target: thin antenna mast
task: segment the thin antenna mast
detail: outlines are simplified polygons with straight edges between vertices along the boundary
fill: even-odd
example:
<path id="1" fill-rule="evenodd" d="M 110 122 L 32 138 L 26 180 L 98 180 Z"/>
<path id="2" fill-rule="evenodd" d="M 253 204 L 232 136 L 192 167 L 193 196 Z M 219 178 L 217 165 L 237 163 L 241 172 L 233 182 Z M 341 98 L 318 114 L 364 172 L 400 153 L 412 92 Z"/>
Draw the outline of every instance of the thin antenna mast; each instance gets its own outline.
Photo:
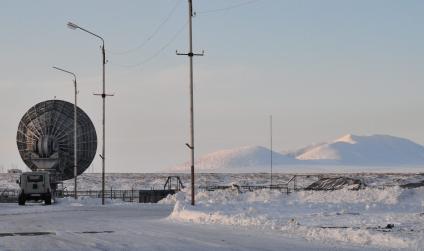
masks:
<path id="1" fill-rule="evenodd" d="M 190 144 L 186 143 L 186 145 L 191 151 L 191 205 L 195 205 L 194 172 L 194 109 L 193 86 L 193 56 L 204 56 L 204 51 L 200 54 L 194 54 L 192 46 L 192 18 L 194 15 L 192 5 L 192 0 L 188 0 L 189 8 L 189 52 L 185 54 L 176 52 L 177 55 L 185 55 L 189 57 L 190 77 Z"/>
<path id="2" fill-rule="evenodd" d="M 272 188 L 273 180 L 273 138 L 272 121 L 272 115 L 270 115 L 270 172 L 270 184 Z"/>

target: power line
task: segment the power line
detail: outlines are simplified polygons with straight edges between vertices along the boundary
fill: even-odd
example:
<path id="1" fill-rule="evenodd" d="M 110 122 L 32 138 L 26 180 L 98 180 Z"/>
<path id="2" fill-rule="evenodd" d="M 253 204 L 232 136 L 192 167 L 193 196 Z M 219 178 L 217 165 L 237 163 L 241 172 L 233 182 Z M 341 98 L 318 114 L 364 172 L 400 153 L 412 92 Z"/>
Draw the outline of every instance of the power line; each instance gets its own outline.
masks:
<path id="1" fill-rule="evenodd" d="M 163 20 L 149 36 L 142 42 L 137 46 L 133 48 L 118 52 L 108 51 L 112 54 L 117 55 L 122 55 L 127 54 L 140 49 L 144 47 L 148 42 L 154 38 L 161 29 L 170 19 L 182 1 L 181 0 L 177 0 L 176 3 L 171 10 Z"/>
<path id="2" fill-rule="evenodd" d="M 196 11 L 197 14 L 203 14 L 219 12 L 237 8 L 248 5 L 252 4 L 261 0 L 250 0 L 248 1 L 247 1 L 232 5 L 225 7 L 215 9 L 211 9 L 207 10 Z"/>
<path id="3" fill-rule="evenodd" d="M 175 41 L 187 25 L 189 23 L 187 22 L 172 36 L 170 40 L 161 47 L 150 56 L 142 61 L 132 64 L 122 64 L 111 62 L 110 63 L 117 66 L 125 68 L 135 68 L 147 64 L 158 56 L 168 47 Z M 127 50 L 122 52 L 112 53 L 118 55 L 126 54 L 139 49 L 145 46 L 160 30 L 165 23 L 167 23 L 181 2 L 181 0 L 178 0 L 172 9 L 168 14 L 164 20 L 160 23 L 152 34 L 144 41 L 138 46 L 132 49 Z M 251 0 L 221 8 L 206 10 L 195 12 L 201 14 L 205 14 L 219 12 L 237 8 L 252 4 L 262 0 Z"/>
<path id="4" fill-rule="evenodd" d="M 188 23 L 187 21 L 181 28 L 177 30 L 168 42 L 166 43 L 156 51 L 149 57 L 137 63 L 131 64 L 121 64 L 111 63 L 113 64 L 121 67 L 128 68 L 133 68 L 141 66 L 146 64 L 158 56 L 168 47 L 175 41 L 187 25 Z"/>

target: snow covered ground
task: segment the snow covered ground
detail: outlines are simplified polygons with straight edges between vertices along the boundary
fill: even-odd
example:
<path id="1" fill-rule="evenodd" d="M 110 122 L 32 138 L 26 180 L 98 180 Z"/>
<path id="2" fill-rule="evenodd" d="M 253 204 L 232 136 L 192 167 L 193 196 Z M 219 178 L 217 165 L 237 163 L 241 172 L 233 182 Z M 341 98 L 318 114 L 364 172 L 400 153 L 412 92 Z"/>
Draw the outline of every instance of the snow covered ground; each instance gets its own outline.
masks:
<path id="1" fill-rule="evenodd" d="M 277 232 L 286 237 L 291 236 L 301 237 L 311 240 L 317 240 L 338 245 L 359 245 L 364 248 L 372 247 L 384 249 L 424 250 L 424 187 L 413 189 L 402 189 L 398 187 L 390 187 L 385 189 L 371 188 L 355 191 L 345 189 L 336 191 L 301 191 L 287 195 L 278 191 L 262 190 L 252 192 L 240 193 L 237 189 L 208 192 L 209 191 L 197 192 L 196 197 L 197 204 L 194 208 L 190 204 L 190 196 L 185 191 L 167 198 L 160 203 L 176 203 L 173 212 L 168 218 L 177 222 L 191 222 L 203 224 L 219 224 L 252 228 L 260 230 Z"/>
<path id="2" fill-rule="evenodd" d="M 98 199 L 63 199 L 53 206 L 44 206 L 34 203 L 24 207 L 13 204 L 0 203 L 0 250 L 182 250 L 383 250 L 424 250 L 424 187 L 412 189 L 401 189 L 399 185 L 423 181 L 424 174 L 352 173 L 348 174 L 328 174 L 324 176 L 344 176 L 361 179 L 369 187 L 358 191 L 343 190 L 333 191 L 299 191 L 288 195 L 277 191 L 262 190 L 241 193 L 236 189 L 209 192 L 198 188 L 196 196 L 196 208 L 190 205 L 188 190 L 167 198 L 159 204 L 124 203 L 119 201 L 110 202 L 105 206 L 101 206 Z M 162 188 L 168 174 L 108 174 L 106 187 L 116 189 Z M 237 174 L 214 174 L 196 174 L 196 182 L 198 186 L 216 185 L 269 185 L 269 174 L 263 173 Z M 79 188 L 85 190 L 100 190 L 101 174 L 84 174 L 79 179 Z M 0 188 L 16 188 L 16 174 L 0 174 Z M 287 182 L 293 174 L 274 174 L 274 184 L 281 184 Z M 305 186 L 316 180 L 317 175 L 299 177 L 298 186 Z M 189 175 L 183 174 L 181 178 L 185 184 L 189 185 Z M 64 182 L 67 188 L 72 190 L 72 180 Z"/>
<path id="3" fill-rule="evenodd" d="M 190 182 L 190 174 L 160 173 L 106 173 L 106 189 L 132 190 L 132 188 L 137 189 L 162 189 L 168 175 L 176 175 L 180 176 L 184 184 L 188 185 Z M 361 179 L 369 186 L 376 187 L 402 185 L 402 184 L 424 180 L 424 173 L 420 174 L 414 173 L 371 173 L 367 172 L 361 173 L 309 173 L 310 177 L 304 176 L 299 177 L 298 182 L 300 186 L 304 185 L 308 185 L 317 179 L 317 175 L 330 176 L 344 176 Z M 244 185 L 269 185 L 270 177 L 270 173 L 196 173 L 196 183 L 198 186 L 219 185 L 229 185 L 233 184 Z M 79 185 L 78 190 L 101 190 L 101 174 L 97 173 L 86 173 L 78 177 Z M 18 189 L 16 182 L 20 174 L 14 174 L 0 173 L 0 189 Z M 280 184 L 285 183 L 295 174 L 289 173 L 274 173 L 273 178 L 274 184 Z M 64 189 L 73 190 L 73 179 L 64 182 Z"/>
<path id="4" fill-rule="evenodd" d="M 71 199 L 64 199 L 51 206 L 44 206 L 37 204 L 29 204 L 24 207 L 20 207 L 15 204 L 0 204 L 0 250 L 146 250 L 150 251 L 161 250 L 182 250 L 186 251 L 197 250 L 308 250 L 364 250 L 362 247 L 350 245 L 339 245 L 314 241 L 305 242 L 303 238 L 293 237 L 286 237 L 274 231 L 264 232 L 256 229 L 242 228 L 235 226 L 190 224 L 167 219 L 168 215 L 172 212 L 172 205 L 156 204 L 145 204 L 109 203 L 105 206 L 101 206 L 99 200 L 89 199 L 75 201 Z M 365 250 L 374 250 L 370 247 Z"/>

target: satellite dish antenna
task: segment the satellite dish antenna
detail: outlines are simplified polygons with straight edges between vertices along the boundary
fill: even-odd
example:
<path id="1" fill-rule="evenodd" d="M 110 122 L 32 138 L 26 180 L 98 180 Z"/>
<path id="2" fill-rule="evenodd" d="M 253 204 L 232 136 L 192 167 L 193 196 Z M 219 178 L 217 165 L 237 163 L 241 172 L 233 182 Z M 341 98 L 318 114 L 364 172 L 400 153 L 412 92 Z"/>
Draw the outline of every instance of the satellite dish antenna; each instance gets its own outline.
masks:
<path id="1" fill-rule="evenodd" d="M 49 100 L 37 104 L 29 109 L 22 118 L 19 124 L 17 134 L 17 144 L 20 155 L 22 159 L 31 171 L 44 170 L 53 171 L 57 181 L 67 180 L 74 177 L 74 165 L 73 161 L 74 153 L 74 129 L 73 125 L 74 121 L 74 104 L 60 100 Z M 77 107 L 77 142 L 78 152 L 77 175 L 82 174 L 91 164 L 95 156 L 97 148 L 97 136 L 94 125 L 86 113 Z"/>

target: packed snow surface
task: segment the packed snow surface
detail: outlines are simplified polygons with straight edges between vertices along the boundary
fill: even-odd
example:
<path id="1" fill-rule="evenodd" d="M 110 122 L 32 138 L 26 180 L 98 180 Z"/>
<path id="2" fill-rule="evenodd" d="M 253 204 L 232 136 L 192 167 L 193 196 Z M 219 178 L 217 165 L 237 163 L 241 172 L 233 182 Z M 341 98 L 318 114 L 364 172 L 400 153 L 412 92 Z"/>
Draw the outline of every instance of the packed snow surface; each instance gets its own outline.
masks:
<path id="1" fill-rule="evenodd" d="M 106 205 L 102 206 L 99 199 L 60 199 L 55 205 L 47 206 L 35 203 L 29 203 L 25 206 L 19 206 L 15 203 L 11 204 L 0 203 L 0 250 L 50 250 L 54 251 L 75 250 L 111 251 L 120 250 L 134 250 L 161 251 L 165 250 L 180 251 L 194 251 L 199 250 L 208 251 L 229 250 L 233 251 L 252 250 L 270 251 L 285 250 L 362 250 L 364 248 L 346 245 L 339 245 L 314 241 L 305 242 L 304 238 L 286 237 L 274 232 L 264 233 L 254 229 L 245 229 L 233 226 L 217 225 L 207 225 L 189 224 L 165 219 L 172 211 L 173 205 L 155 204 L 124 203 L 117 201 L 107 201 Z"/>
<path id="2" fill-rule="evenodd" d="M 169 219 L 176 221 L 199 223 L 233 225 L 279 232 L 284 236 L 300 236 L 310 240 L 318 240 L 327 242 L 344 243 L 388 249 L 424 250 L 424 188 L 412 189 L 402 189 L 396 186 L 383 189 L 371 188 L 355 191 L 345 189 L 334 191 L 299 191 L 288 195 L 279 191 L 262 190 L 242 193 L 235 189 L 212 191 L 199 191 L 196 195 L 196 207 L 190 206 L 190 195 L 186 192 L 182 192 L 164 199 L 161 203 L 175 203 L 175 207 Z"/>
<path id="3" fill-rule="evenodd" d="M 219 185 L 268 185 L 270 176 L 266 173 L 241 173 L 231 174 L 208 173 L 196 175 L 196 207 L 190 205 L 189 188 L 165 199 L 158 205 L 151 204 L 125 203 L 118 200 L 108 201 L 106 206 L 101 206 L 98 199 L 81 198 L 77 200 L 64 199 L 50 207 L 34 203 L 21 207 L 16 204 L 0 203 L 0 250 L 31 250 L 34 246 L 38 250 L 280 250 L 284 247 L 288 250 L 385 250 L 390 249 L 423 250 L 424 222 L 424 187 L 412 189 L 403 189 L 398 186 L 424 181 L 424 174 L 363 173 L 339 174 L 310 174 L 299 176 L 296 183 L 299 188 L 306 187 L 321 177 L 349 177 L 362 180 L 368 188 L 355 191 L 345 189 L 334 191 L 300 191 L 288 194 L 278 191 L 261 190 L 240 193 L 237 189 L 208 192 L 200 187 Z M 161 190 L 168 174 L 107 174 L 106 189 L 143 189 L 151 187 Z M 99 190 L 101 186 L 101 174 L 85 174 L 78 177 L 80 190 Z M 0 189 L 16 189 L 16 174 L 0 174 Z M 276 173 L 273 177 L 274 184 L 286 184 L 294 174 Z M 190 175 L 180 174 L 183 184 L 189 185 Z M 73 180 L 65 181 L 65 187 L 71 191 Z M 23 233 L 47 234 L 40 236 L 19 236 Z"/>

